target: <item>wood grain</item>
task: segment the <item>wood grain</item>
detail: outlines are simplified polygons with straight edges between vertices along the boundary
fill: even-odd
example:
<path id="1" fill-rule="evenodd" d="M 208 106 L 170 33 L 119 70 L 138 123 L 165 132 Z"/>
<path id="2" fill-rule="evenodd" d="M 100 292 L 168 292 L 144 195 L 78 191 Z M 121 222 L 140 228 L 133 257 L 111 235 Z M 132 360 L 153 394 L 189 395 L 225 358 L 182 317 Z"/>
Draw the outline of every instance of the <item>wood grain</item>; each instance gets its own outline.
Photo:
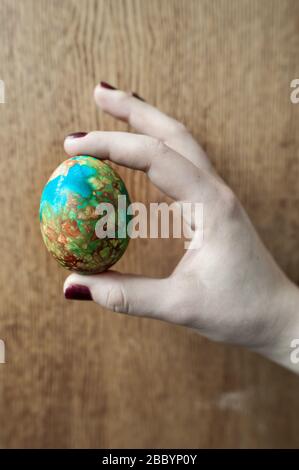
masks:
<path id="1" fill-rule="evenodd" d="M 299 378 L 255 355 L 238 348 L 212 343 L 185 329 L 157 322 L 113 314 L 90 304 L 66 302 L 61 293 L 66 273 L 55 264 L 43 245 L 39 229 L 38 212 L 40 194 L 49 175 L 65 156 L 62 146 L 64 136 L 73 131 L 97 129 L 127 129 L 125 125 L 99 113 L 93 105 L 92 90 L 97 81 L 106 80 L 122 88 L 136 91 L 147 100 L 186 124 L 207 150 L 216 167 L 240 197 L 267 246 L 293 280 L 299 283 L 299 184 L 299 107 L 290 103 L 290 81 L 299 76 L 299 3 L 295 0 L 150 0 L 18 0 L 0 0 L 0 77 L 6 84 L 6 104 L 0 104 L 0 198 L 1 204 L 0 337 L 6 341 L 7 364 L 0 366 L 0 447 L 7 447 L 289 447 L 299 445 Z M 123 270 L 157 276 L 167 275 L 182 254 L 181 242 L 144 240 L 133 242 L 118 266 Z M 146 201 L 165 199 L 142 175 L 121 169 L 133 199 Z"/>

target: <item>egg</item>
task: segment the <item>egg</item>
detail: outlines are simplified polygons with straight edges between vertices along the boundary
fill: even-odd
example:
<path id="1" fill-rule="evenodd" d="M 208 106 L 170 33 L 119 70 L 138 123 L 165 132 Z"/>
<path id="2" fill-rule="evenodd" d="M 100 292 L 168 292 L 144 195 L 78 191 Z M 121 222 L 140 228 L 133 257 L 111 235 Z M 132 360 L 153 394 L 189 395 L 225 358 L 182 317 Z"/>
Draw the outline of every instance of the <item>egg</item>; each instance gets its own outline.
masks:
<path id="1" fill-rule="evenodd" d="M 129 241 L 127 226 L 129 219 L 127 209 L 130 204 L 129 196 L 124 183 L 118 174 L 106 163 L 93 157 L 83 155 L 70 158 L 59 165 L 49 179 L 43 190 L 40 203 L 40 225 L 43 239 L 47 248 L 60 265 L 67 269 L 81 273 L 99 273 L 105 271 L 119 260 L 127 248 Z"/>

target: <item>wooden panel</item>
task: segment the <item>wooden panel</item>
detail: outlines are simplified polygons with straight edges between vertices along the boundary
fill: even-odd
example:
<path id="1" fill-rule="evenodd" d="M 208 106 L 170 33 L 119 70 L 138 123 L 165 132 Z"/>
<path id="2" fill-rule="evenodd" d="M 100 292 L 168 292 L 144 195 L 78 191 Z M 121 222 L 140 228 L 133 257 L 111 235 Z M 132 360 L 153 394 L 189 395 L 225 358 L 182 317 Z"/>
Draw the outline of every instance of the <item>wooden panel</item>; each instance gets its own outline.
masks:
<path id="1" fill-rule="evenodd" d="M 92 92 L 95 83 L 104 79 L 122 88 L 135 90 L 148 100 L 185 123 L 206 148 L 217 168 L 242 200 L 265 242 L 281 265 L 295 281 L 299 281 L 299 239 L 298 235 L 299 167 L 299 107 L 290 103 L 290 81 L 299 75 L 299 3 L 295 0 L 233 0 L 99 0 L 0 0 L 0 77 L 6 84 L 6 104 L 0 104 L 0 198 L 1 204 L 0 337 L 6 341 L 7 364 L 0 366 L 0 447 L 229 447 L 298 446 L 299 378 L 255 355 L 238 348 L 212 343 L 185 329 L 157 322 L 113 314 L 88 303 L 66 302 L 62 295 L 62 286 L 66 273 L 55 264 L 43 245 L 39 229 L 38 210 L 40 193 L 51 171 L 65 158 L 62 146 L 63 137 L 71 131 L 99 129 L 127 129 L 124 125 L 98 112 L 93 105 Z M 143 240 L 133 242 L 119 265 L 120 269 L 157 276 L 167 275 L 182 254 L 182 243 Z M 164 196 L 154 189 L 142 175 L 121 169 L 133 200 L 163 200 Z"/>

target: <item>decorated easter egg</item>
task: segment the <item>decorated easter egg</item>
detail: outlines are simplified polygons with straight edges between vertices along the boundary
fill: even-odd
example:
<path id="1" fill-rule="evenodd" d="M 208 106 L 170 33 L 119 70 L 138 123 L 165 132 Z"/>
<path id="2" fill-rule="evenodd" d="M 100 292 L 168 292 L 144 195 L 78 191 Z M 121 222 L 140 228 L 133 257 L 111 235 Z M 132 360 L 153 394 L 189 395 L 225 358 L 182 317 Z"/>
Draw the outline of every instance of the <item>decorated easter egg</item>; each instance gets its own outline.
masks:
<path id="1" fill-rule="evenodd" d="M 43 239 L 47 248 L 56 260 L 65 268 L 82 273 L 99 273 L 106 270 L 120 259 L 127 247 L 129 240 L 127 229 L 128 218 L 127 211 L 130 200 L 124 183 L 117 173 L 107 164 L 102 161 L 90 156 L 76 156 L 65 161 L 54 171 L 43 190 L 40 203 L 40 223 Z"/>

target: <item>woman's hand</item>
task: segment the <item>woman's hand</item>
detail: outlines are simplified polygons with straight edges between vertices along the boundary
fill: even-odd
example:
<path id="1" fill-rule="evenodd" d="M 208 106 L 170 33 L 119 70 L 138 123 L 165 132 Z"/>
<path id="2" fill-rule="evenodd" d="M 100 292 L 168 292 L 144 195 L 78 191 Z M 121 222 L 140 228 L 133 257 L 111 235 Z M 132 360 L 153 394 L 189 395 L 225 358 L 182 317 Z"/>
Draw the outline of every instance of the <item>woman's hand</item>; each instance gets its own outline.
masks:
<path id="1" fill-rule="evenodd" d="M 204 210 L 204 240 L 200 248 L 187 250 L 177 267 L 167 278 L 159 279 L 109 272 L 91 276 L 71 274 L 65 282 L 64 290 L 67 298 L 90 298 L 101 305 L 114 311 L 150 317 L 191 327 L 211 339 L 243 345 L 259 352 L 286 366 L 295 368 L 290 361 L 290 343 L 293 338 L 299 337 L 299 290 L 285 276 L 262 243 L 238 200 L 231 190 L 214 171 L 205 153 L 182 124 L 164 114 L 155 108 L 130 94 L 117 90 L 106 88 L 105 84 L 95 88 L 95 101 L 100 108 L 117 118 L 127 122 L 136 129 L 139 134 L 120 132 L 91 132 L 78 138 L 67 137 L 64 144 L 66 152 L 70 155 L 88 154 L 103 159 L 107 159 L 121 165 L 146 172 L 151 181 L 162 191 L 178 202 L 202 203 Z"/>

